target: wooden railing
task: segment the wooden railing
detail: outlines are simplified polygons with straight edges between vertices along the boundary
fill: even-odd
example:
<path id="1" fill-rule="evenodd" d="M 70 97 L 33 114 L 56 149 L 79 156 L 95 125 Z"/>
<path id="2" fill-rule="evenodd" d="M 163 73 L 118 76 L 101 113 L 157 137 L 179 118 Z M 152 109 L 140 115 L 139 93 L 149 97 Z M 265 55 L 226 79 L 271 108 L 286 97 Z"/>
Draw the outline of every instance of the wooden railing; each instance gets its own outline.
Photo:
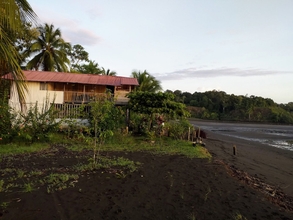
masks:
<path id="1" fill-rule="evenodd" d="M 64 91 L 64 102 L 67 103 L 78 104 L 85 103 L 83 104 L 93 101 L 104 99 L 109 99 L 113 98 L 113 95 L 111 94 L 102 93 L 84 92 Z"/>
<path id="2" fill-rule="evenodd" d="M 89 116 L 90 111 L 90 107 L 89 105 L 79 104 L 54 104 L 55 109 L 58 111 L 58 118 L 88 118 Z"/>

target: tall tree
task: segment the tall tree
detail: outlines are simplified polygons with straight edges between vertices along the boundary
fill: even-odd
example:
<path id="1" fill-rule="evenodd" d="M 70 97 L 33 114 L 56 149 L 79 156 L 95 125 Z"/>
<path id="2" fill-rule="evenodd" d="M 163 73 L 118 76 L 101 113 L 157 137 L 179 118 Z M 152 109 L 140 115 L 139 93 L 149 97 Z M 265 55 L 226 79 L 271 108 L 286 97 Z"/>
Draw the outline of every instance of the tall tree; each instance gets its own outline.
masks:
<path id="1" fill-rule="evenodd" d="M 138 91 L 156 92 L 163 90 L 160 84 L 160 80 L 159 82 L 155 77 L 151 75 L 145 70 L 144 72 L 137 71 L 133 71 L 132 73 L 132 77 L 137 78 L 139 85 L 136 89 Z"/>
<path id="2" fill-rule="evenodd" d="M 47 71 L 53 71 L 66 72 L 69 70 L 68 65 L 71 63 L 67 56 L 67 52 L 71 46 L 70 43 L 66 42 L 62 37 L 61 32 L 59 28 L 55 29 L 53 24 L 50 25 L 46 23 L 42 26 L 39 26 L 38 28 L 40 35 L 25 52 L 26 55 L 30 55 L 34 56 L 27 64 L 27 69 L 31 69 Z"/>
<path id="3" fill-rule="evenodd" d="M 0 66 L 0 76 L 10 72 L 16 84 L 17 91 L 20 99 L 22 100 L 24 97 L 24 90 L 26 89 L 26 85 L 24 82 L 25 78 L 20 67 L 19 63 L 20 57 L 17 52 L 16 48 L 13 41 L 11 40 L 12 36 L 11 35 L 15 36 L 22 32 L 22 24 L 28 22 L 35 22 L 37 17 L 29 4 L 26 0 L 1 0 L 0 3 Z"/>
<path id="4" fill-rule="evenodd" d="M 71 61 L 70 68 L 70 72 L 78 72 L 81 67 L 81 62 L 89 62 L 89 55 L 87 51 L 86 52 L 83 46 L 82 48 L 82 46 L 78 44 L 68 49 L 67 53 L 70 58 L 70 63 Z"/>

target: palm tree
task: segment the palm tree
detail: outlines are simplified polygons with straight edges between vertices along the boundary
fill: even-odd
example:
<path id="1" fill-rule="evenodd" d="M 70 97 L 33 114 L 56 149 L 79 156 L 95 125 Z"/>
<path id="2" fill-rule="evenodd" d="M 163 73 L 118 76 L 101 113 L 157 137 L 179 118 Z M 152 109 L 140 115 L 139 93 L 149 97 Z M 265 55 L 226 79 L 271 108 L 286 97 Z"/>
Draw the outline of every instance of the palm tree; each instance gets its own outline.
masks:
<path id="1" fill-rule="evenodd" d="M 18 61 L 20 58 L 14 43 L 11 39 L 11 35 L 16 36 L 22 33 L 21 28 L 24 26 L 21 24 L 28 22 L 35 22 L 37 17 L 29 4 L 26 0 L 1 0 L 0 3 L 0 81 L 2 76 L 8 73 L 11 73 L 15 83 L 16 83 L 16 87 L 20 100 L 23 100 L 24 96 L 24 92 L 26 89 L 26 85 L 24 82 L 25 79 Z"/>
<path id="2" fill-rule="evenodd" d="M 60 28 L 54 29 L 54 25 L 50 25 L 46 23 L 45 25 L 38 28 L 40 35 L 25 52 L 24 54 L 35 55 L 27 64 L 27 69 L 33 69 L 38 70 L 40 69 L 44 71 L 52 71 L 67 72 L 70 61 L 67 56 L 67 52 L 71 46 L 70 43 L 65 42 L 61 35 Z"/>
<path id="3" fill-rule="evenodd" d="M 90 74 L 96 74 L 98 75 L 102 73 L 102 71 L 99 67 L 98 63 L 94 62 L 96 61 L 91 60 L 90 59 L 88 64 L 84 64 L 78 67 L 77 71 L 81 73 Z"/>
<path id="4" fill-rule="evenodd" d="M 143 72 L 138 71 L 133 71 L 132 73 L 132 77 L 137 78 L 139 85 L 136 89 L 138 91 L 159 92 L 158 91 L 162 90 L 162 88 L 160 84 L 160 81 L 156 80 L 154 76 L 150 75 L 146 70 Z"/>
<path id="5" fill-rule="evenodd" d="M 116 76 L 118 74 L 114 71 L 110 71 L 110 69 L 105 70 L 102 66 L 102 70 L 101 74 L 104 75 L 112 76 Z"/>

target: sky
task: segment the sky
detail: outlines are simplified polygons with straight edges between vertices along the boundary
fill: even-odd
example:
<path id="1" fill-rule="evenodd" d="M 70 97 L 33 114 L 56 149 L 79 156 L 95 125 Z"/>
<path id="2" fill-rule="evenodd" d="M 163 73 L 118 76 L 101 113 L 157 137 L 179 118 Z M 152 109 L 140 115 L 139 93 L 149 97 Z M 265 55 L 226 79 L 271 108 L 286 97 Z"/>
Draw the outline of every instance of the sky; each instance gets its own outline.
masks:
<path id="1" fill-rule="evenodd" d="M 146 71 L 160 81 L 164 90 L 179 90 L 190 93 L 217 90 L 236 95 L 259 96 L 272 99 L 278 103 L 284 103 L 293 102 L 293 0 L 147 0 L 49 0 L 27 0 L 38 16 L 40 24 L 52 24 L 62 32 L 62 37 L 73 45 L 78 44 L 82 45 L 89 54 L 90 60 L 94 60 L 100 66 L 117 72 L 119 76 L 131 76 L 132 71 Z"/>

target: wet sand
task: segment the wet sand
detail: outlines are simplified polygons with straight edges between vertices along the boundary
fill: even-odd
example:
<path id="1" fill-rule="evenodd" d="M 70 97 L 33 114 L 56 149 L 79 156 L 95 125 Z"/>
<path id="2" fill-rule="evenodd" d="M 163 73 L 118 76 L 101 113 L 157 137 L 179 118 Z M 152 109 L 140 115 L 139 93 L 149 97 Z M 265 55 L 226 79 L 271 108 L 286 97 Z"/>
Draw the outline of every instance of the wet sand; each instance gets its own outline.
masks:
<path id="1" fill-rule="evenodd" d="M 293 151 L 286 150 L 277 148 L 264 144 L 253 141 L 246 140 L 220 134 L 219 132 L 207 131 L 206 147 L 213 156 L 215 158 L 222 160 L 226 163 L 246 172 L 253 176 L 256 176 L 267 183 L 281 188 L 287 195 L 293 196 Z M 249 136 L 256 139 L 259 137 L 259 133 L 250 131 Z M 237 151 L 237 155 L 233 155 L 233 147 L 235 144 Z M 237 130 L 234 130 L 232 135 L 237 136 Z"/>

